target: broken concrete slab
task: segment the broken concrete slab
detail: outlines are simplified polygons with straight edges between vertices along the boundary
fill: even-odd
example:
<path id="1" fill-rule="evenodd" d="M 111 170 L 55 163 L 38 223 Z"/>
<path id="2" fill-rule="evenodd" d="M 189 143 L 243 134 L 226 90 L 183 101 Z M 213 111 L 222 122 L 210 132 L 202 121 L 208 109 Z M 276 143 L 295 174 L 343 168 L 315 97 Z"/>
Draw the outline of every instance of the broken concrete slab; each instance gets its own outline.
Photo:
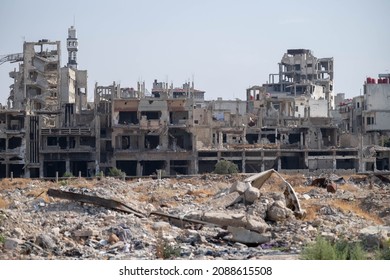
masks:
<path id="1" fill-rule="evenodd" d="M 112 199 L 107 199 L 97 196 L 88 195 L 79 193 L 77 193 L 55 189 L 50 189 L 47 191 L 47 195 L 53 197 L 70 200 L 86 203 L 89 203 L 124 212 L 131 213 L 138 217 L 142 218 L 146 216 L 146 215 L 138 210 L 131 207 L 123 202 Z"/>
<path id="2" fill-rule="evenodd" d="M 237 181 L 233 183 L 229 191 L 230 193 L 237 192 L 240 194 L 243 194 L 249 186 L 244 182 L 240 181 Z"/>
<path id="3" fill-rule="evenodd" d="M 242 214 L 230 214 L 222 212 L 206 212 L 202 218 L 206 222 L 218 225 L 222 227 L 232 226 L 237 227 L 241 227 L 261 233 L 265 232 L 269 229 L 269 225 L 265 221 L 258 217 L 252 215 Z"/>
<path id="4" fill-rule="evenodd" d="M 260 189 L 263 185 L 271 176 L 276 171 L 272 169 L 265 171 L 251 176 L 245 179 L 244 182 L 249 182 L 252 186 L 257 188 Z"/>
<path id="5" fill-rule="evenodd" d="M 203 222 L 204 221 L 222 226 L 222 227 L 232 225 L 240 226 L 243 224 L 242 219 L 242 217 L 233 218 L 232 215 L 224 212 L 205 212 L 202 218 Z"/>
<path id="6" fill-rule="evenodd" d="M 293 188 L 283 177 L 282 175 L 275 170 L 271 169 L 251 176 L 243 181 L 250 184 L 254 187 L 260 189 L 266 181 L 270 178 L 272 174 L 276 174 L 280 179 L 282 179 L 285 184 L 285 189 L 283 193 L 285 197 L 287 207 L 293 211 L 295 215 L 299 218 L 301 218 L 305 215 L 305 211 L 301 208 L 299 200 Z"/>
<path id="7" fill-rule="evenodd" d="M 237 242 L 239 242 L 245 244 L 261 244 L 269 242 L 271 239 L 271 233 L 259 233 L 246 229 L 242 227 L 238 227 L 228 226 L 227 230 L 232 234 L 232 236 L 231 240 Z"/>
<path id="8" fill-rule="evenodd" d="M 239 202 L 243 199 L 242 195 L 241 195 L 237 192 L 233 192 L 217 198 L 210 201 L 209 204 L 213 209 L 224 209 Z"/>
<path id="9" fill-rule="evenodd" d="M 263 233 L 265 232 L 269 229 L 269 225 L 262 219 L 258 217 L 251 215 L 247 215 L 246 220 L 247 218 L 247 223 L 245 227 L 248 229 L 261 233 Z"/>

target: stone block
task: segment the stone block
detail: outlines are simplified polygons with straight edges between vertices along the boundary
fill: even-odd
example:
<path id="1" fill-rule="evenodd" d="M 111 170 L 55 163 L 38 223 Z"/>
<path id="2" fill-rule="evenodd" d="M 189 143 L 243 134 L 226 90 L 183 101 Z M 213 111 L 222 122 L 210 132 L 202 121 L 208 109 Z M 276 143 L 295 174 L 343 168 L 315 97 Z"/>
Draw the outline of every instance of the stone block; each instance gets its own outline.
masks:
<path id="1" fill-rule="evenodd" d="M 261 244 L 269 242 L 271 239 L 271 233 L 260 233 L 249 230 L 241 227 L 236 227 L 230 226 L 226 229 L 232 234 L 232 241 L 239 242 L 245 244 Z"/>
<path id="2" fill-rule="evenodd" d="M 13 250 L 17 248 L 19 244 L 20 245 L 23 244 L 23 241 L 19 239 L 15 238 L 6 238 L 4 242 L 4 249 L 9 250 Z"/>
<path id="3" fill-rule="evenodd" d="M 245 201 L 248 203 L 254 203 L 258 198 L 259 200 L 260 194 L 260 190 L 256 188 L 249 186 L 251 187 L 247 188 L 244 194 Z"/>

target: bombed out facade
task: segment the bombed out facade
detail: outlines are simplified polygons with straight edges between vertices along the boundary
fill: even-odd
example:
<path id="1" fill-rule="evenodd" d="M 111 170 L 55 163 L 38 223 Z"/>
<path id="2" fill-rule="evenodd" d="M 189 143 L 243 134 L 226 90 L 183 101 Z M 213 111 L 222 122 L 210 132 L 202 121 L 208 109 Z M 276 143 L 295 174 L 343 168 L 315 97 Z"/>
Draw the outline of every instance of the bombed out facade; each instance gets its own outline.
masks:
<path id="1" fill-rule="evenodd" d="M 55 177 L 57 171 L 60 177 L 66 173 L 89 177 L 108 172 L 110 168 L 116 167 L 130 176 L 149 176 L 162 169 L 165 175 L 194 174 L 212 172 L 216 163 L 222 159 L 234 162 L 241 172 L 254 173 L 273 168 L 277 170 L 329 170 L 344 169 L 358 172 L 389 170 L 390 150 L 387 146 L 390 133 L 390 75 L 380 74 L 377 82 L 373 83 L 371 78 L 364 83 L 364 94 L 348 101 L 342 93 L 335 96 L 333 89 L 333 58 L 316 58 L 310 50 L 302 49 L 287 50 L 280 61 L 278 74 L 270 74 L 266 83 L 251 87 L 246 90 L 246 100 L 205 100 L 205 91 L 196 89 L 193 82 L 187 82 L 179 87 L 154 80 L 150 91 L 146 89 L 145 82 L 140 82 L 134 87 L 124 87 L 118 84 L 104 85 L 95 84 L 93 102 L 87 102 L 87 71 L 78 69 L 77 59 L 78 43 L 75 28 L 71 27 L 68 31 L 67 45 L 68 61 L 66 67 L 61 67 L 61 43 L 45 40 L 24 43 L 23 53 L 5 56 L 1 62 L 19 62 L 19 68 L 9 73 L 12 80 L 7 105 L 0 108 L 0 178 L 11 177 Z"/>

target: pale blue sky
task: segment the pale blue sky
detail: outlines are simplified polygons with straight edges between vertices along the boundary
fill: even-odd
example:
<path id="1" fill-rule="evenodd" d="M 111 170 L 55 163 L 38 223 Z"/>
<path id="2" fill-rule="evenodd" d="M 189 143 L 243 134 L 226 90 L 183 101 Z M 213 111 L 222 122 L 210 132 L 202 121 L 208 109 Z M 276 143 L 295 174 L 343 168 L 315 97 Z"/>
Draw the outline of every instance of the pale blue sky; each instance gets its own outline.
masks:
<path id="1" fill-rule="evenodd" d="M 145 80 L 147 89 L 151 88 L 154 79 L 180 86 L 194 77 L 195 87 L 206 91 L 206 100 L 221 97 L 225 99 L 239 98 L 244 100 L 246 87 L 267 82 L 268 74 L 278 72 L 278 63 L 288 48 L 310 48 L 317 57 L 335 57 L 335 92 L 345 92 L 348 97 L 359 95 L 366 76 L 376 77 L 378 73 L 390 72 L 390 0 L 354 1 L 317 1 L 301 0 L 291 1 L 211 0 L 181 1 L 177 0 L 157 1 L 147 0 L 139 1 L 68 1 L 38 0 L 32 1 L 2 0 L 0 8 L 0 55 L 22 52 L 23 41 L 37 41 L 43 38 L 62 42 L 62 66 L 67 63 L 66 40 L 68 27 L 72 25 L 75 17 L 79 46 L 78 59 L 79 69 L 87 69 L 89 78 L 89 95 L 92 99 L 94 82 L 107 86 L 114 81 L 120 82 L 123 87 L 135 87 L 138 80 Z M 18 65 L 7 63 L 0 66 L 0 102 L 4 104 L 9 92 L 9 86 L 12 82 L 7 73 Z"/>

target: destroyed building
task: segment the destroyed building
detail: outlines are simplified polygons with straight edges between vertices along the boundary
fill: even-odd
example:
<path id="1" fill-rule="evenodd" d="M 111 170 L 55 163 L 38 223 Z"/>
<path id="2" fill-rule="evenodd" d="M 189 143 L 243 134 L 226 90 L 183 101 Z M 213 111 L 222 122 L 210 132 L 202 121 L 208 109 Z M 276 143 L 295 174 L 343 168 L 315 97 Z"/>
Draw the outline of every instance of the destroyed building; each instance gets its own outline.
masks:
<path id="1" fill-rule="evenodd" d="M 340 106 L 343 96 L 333 94 L 333 58 L 316 58 L 309 49 L 289 49 L 279 64 L 279 73 L 270 75 L 267 83 L 246 89 L 246 100 L 205 100 L 205 91 L 196 89 L 193 82 L 186 82 L 180 87 L 154 80 L 151 91 L 146 90 L 145 82 L 138 82 L 137 87 L 123 87 L 119 84 L 95 85 L 93 102 L 87 102 L 87 71 L 78 69 L 77 57 L 78 45 L 76 30 L 73 26 L 68 31 L 67 44 L 68 64 L 61 68 L 61 46 L 59 41 L 54 42 L 44 39 L 37 42 L 24 42 L 23 53 L 3 57 L 1 62 L 19 62 L 19 68 L 9 73 L 14 82 L 11 86 L 7 106 L 0 108 L 0 178 L 13 176 L 36 178 L 62 176 L 66 174 L 79 175 L 88 177 L 103 173 L 107 174 L 111 168 L 115 167 L 125 172 L 127 176 L 149 176 L 161 170 L 165 175 L 194 174 L 212 172 L 216 163 L 222 159 L 234 162 L 241 172 L 252 173 L 269 169 L 282 170 L 325 170 L 346 169 L 356 171 L 389 169 L 389 153 L 384 146 L 380 156 L 364 148 L 373 143 L 378 144 L 384 131 L 390 130 L 384 120 L 389 113 L 386 96 L 390 94 L 389 84 L 366 84 L 364 98 L 358 96 L 353 104 L 358 107 L 352 110 Z M 368 133 L 367 139 L 355 145 L 346 144 L 347 134 L 364 132 Z M 360 137 L 351 137 L 351 142 Z"/>
<path id="2" fill-rule="evenodd" d="M 363 88 L 363 94 L 350 99 L 346 99 L 344 94 L 337 95 L 336 109 L 331 113 L 339 127 L 340 147 L 354 147 L 362 150 L 359 171 L 389 170 L 390 154 L 390 108 L 390 74 L 379 74 L 377 79 L 369 77 L 364 81 Z"/>

